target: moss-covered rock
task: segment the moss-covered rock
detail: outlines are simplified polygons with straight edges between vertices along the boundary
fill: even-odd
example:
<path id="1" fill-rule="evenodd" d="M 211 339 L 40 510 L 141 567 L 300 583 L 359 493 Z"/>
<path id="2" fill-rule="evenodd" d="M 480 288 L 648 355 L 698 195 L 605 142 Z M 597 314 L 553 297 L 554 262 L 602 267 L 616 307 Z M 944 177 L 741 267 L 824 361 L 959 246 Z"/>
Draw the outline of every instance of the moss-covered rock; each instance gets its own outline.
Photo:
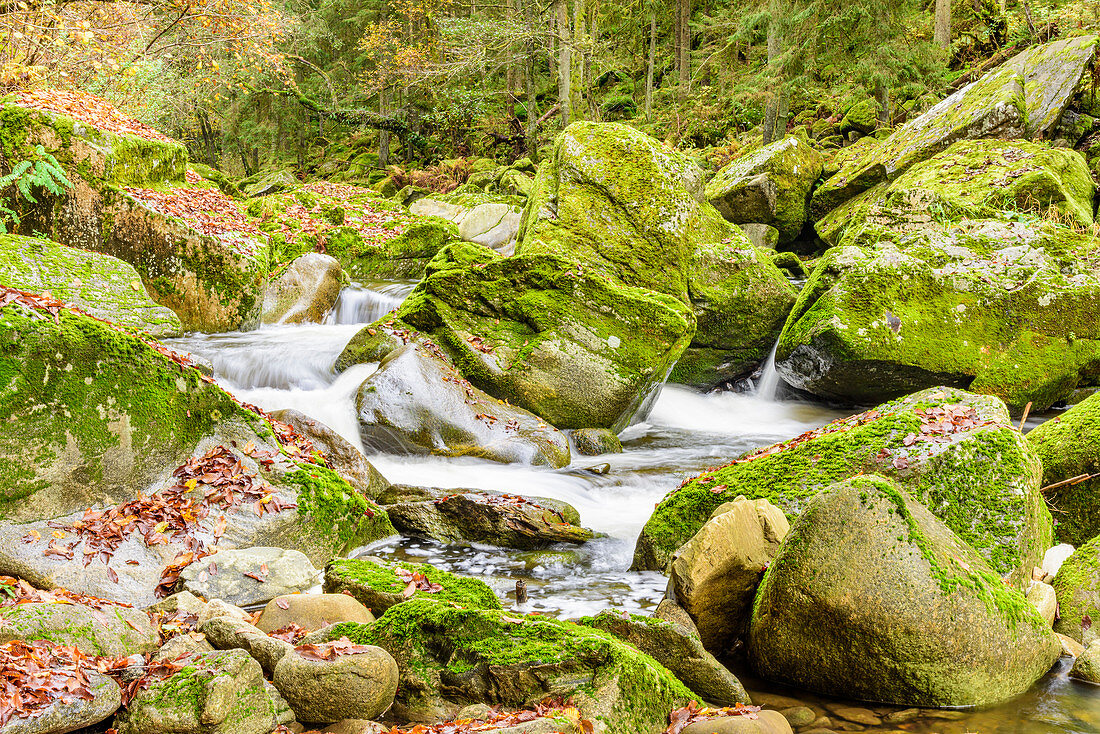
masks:
<path id="1" fill-rule="evenodd" d="M 995 704 L 1021 694 L 1048 671 L 1060 653 L 1060 645 L 1044 620 L 1018 589 L 1009 588 L 978 553 L 894 483 L 882 477 L 867 476 L 843 481 L 816 496 L 797 520 L 758 588 L 750 630 L 751 660 L 766 678 L 793 684 L 823 694 L 896 705 L 947 707 Z"/>
<path id="2" fill-rule="evenodd" d="M 393 606 L 411 599 L 427 599 L 472 609 L 500 610 L 502 605 L 490 587 L 478 579 L 452 574 L 429 565 L 401 562 L 388 563 L 376 558 L 334 559 L 324 570 L 324 593 L 347 593 L 369 608 L 377 618 Z M 443 588 L 436 591 L 417 589 L 407 598 L 403 593 L 409 585 L 409 580 L 418 573 L 429 584 L 436 584 Z"/>
<path id="3" fill-rule="evenodd" d="M 1093 394 L 1065 412 L 1045 422 L 1027 434 L 1027 440 L 1042 462 L 1044 487 L 1061 483 L 1080 476 L 1100 473 L 1100 394 Z M 1053 514 L 1055 521 L 1054 536 L 1059 542 L 1080 546 L 1100 535 L 1100 479 L 1088 478 L 1048 490 L 1044 495 L 1057 512 Z"/>
<path id="4" fill-rule="evenodd" d="M 288 169 L 278 170 L 279 171 L 261 172 L 241 181 L 240 186 L 244 195 L 248 197 L 258 197 L 278 193 L 296 188 L 300 183 L 292 171 Z"/>
<path id="5" fill-rule="evenodd" d="M 1056 592 L 1059 616 L 1054 625 L 1055 632 L 1065 635 L 1087 646 L 1100 638 L 1091 620 L 1095 617 L 1100 620 L 1100 535 L 1078 547 L 1061 566 L 1051 583 Z"/>
<path id="6" fill-rule="evenodd" d="M 399 278 L 421 278 L 427 265 L 446 245 L 459 239 L 457 227 L 451 222 L 437 217 L 428 217 L 410 223 L 398 236 L 371 241 L 365 238 L 357 231 L 349 227 L 337 228 L 326 239 L 325 252 L 337 258 L 352 278 L 359 280 Z"/>
<path id="7" fill-rule="evenodd" d="M 821 155 L 807 143 L 789 136 L 732 162 L 719 171 L 706 187 L 706 197 L 728 221 L 740 224 L 749 223 L 767 224 L 779 230 L 779 243 L 786 243 L 797 237 L 806 222 L 810 191 L 822 172 L 823 165 Z"/>
<path id="8" fill-rule="evenodd" d="M 786 322 L 776 353 L 777 369 L 786 382 L 820 396 L 858 403 L 885 399 L 934 385 L 945 384 L 998 396 L 1016 410 L 1028 403 L 1041 410 L 1067 397 L 1080 384 L 1088 384 L 1100 367 L 1100 330 L 1093 316 L 1100 305 L 1100 280 L 1088 268 L 1075 264 L 1073 254 L 1092 248 L 1088 237 L 1050 224 L 966 220 L 946 227 L 921 229 L 906 235 L 881 230 L 883 239 L 873 247 L 844 246 L 829 250 L 820 261 Z"/>
<path id="9" fill-rule="evenodd" d="M 950 388 L 933 388 L 829 424 L 807 435 L 751 452 L 725 466 L 692 478 L 664 498 L 642 531 L 635 553 L 634 568 L 663 570 L 673 553 L 699 530 L 718 506 L 741 495 L 750 499 L 765 498 L 795 519 L 811 499 L 826 486 L 861 473 L 888 474 L 981 553 L 998 573 L 1009 576 L 1013 585 L 1025 584 L 1051 544 L 1051 517 L 1039 492 L 1040 462 L 1012 424 L 1003 404 L 994 397 L 974 395 Z"/>
<path id="10" fill-rule="evenodd" d="M 557 139 L 552 157 L 542 164 L 523 217 L 516 253 L 566 255 L 624 284 L 651 289 L 687 301 L 690 259 L 699 246 L 728 239 L 735 231 L 704 198 L 703 173 L 690 158 L 663 146 L 659 141 L 619 123 L 576 122 L 569 126 Z"/>
<path id="11" fill-rule="evenodd" d="M 171 309 L 158 305 L 150 299 L 137 271 L 129 264 L 110 256 L 63 246 L 50 240 L 12 235 L 0 235 L 0 284 L 30 292 L 51 295 L 92 315 L 159 338 L 178 336 L 183 332 L 180 320 Z"/>
<path id="12" fill-rule="evenodd" d="M 599 733 L 661 734 L 667 726 L 669 712 L 696 698 L 672 674 L 647 655 L 599 630 L 541 617 L 514 617 L 505 612 L 467 609 L 421 598 L 396 605 L 372 625 L 338 625 L 327 631 L 330 639 L 345 635 L 354 642 L 381 646 L 397 660 L 402 680 L 392 712 L 411 721 L 435 721 L 452 715 L 471 702 L 520 708 L 554 696 L 571 700 L 584 717 L 593 721 Z"/>
<path id="13" fill-rule="evenodd" d="M 359 362 L 377 361 L 404 341 L 396 335 L 420 331 L 446 351 L 465 378 L 488 394 L 534 413 L 558 428 L 608 427 L 621 430 L 654 392 L 692 337 L 695 318 L 683 303 L 671 296 L 611 283 L 602 274 L 559 255 L 537 254 L 502 258 L 488 248 L 468 243 L 447 246 L 430 264 L 425 277 L 389 320 L 369 327 L 352 339 L 337 362 L 338 370 Z"/>
<path id="14" fill-rule="evenodd" d="M 866 99 L 851 106 L 844 115 L 839 124 L 839 133 L 844 134 L 854 132 L 864 135 L 868 135 L 875 131 L 878 126 L 878 116 L 879 106 L 875 99 Z"/>
<path id="15" fill-rule="evenodd" d="M 267 324 L 280 324 L 309 322 L 320 323 L 335 304 L 347 279 L 337 260 L 333 257 L 316 253 L 305 253 L 297 258 L 275 278 L 268 283 L 264 293 L 261 321 Z"/>
<path id="16" fill-rule="evenodd" d="M 82 603 L 24 602 L 0 607 L 0 644 L 15 640 L 33 641 L 46 640 L 58 645 L 73 646 L 88 656 L 123 657 L 155 652 L 160 647 L 160 633 L 145 612 L 125 605 L 101 604 L 98 609 Z"/>
<path id="17" fill-rule="evenodd" d="M 223 172 L 210 166 L 193 161 L 189 161 L 189 168 L 202 178 L 213 183 L 221 191 L 228 196 L 236 198 L 241 196 L 241 192 L 235 182 L 227 175 Z"/>

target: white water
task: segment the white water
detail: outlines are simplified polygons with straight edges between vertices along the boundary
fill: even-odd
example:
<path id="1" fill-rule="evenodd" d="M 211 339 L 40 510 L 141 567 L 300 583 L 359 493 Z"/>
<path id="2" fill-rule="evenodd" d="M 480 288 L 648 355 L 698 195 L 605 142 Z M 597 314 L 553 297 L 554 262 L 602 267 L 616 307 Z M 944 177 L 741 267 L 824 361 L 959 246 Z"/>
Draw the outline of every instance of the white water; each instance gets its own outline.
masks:
<path id="1" fill-rule="evenodd" d="M 778 344 L 778 340 L 773 346 L 766 361 L 762 369 L 761 375 L 755 387 L 754 391 L 757 397 L 763 400 L 772 401 L 776 399 L 782 381 L 777 371 L 775 361 Z"/>

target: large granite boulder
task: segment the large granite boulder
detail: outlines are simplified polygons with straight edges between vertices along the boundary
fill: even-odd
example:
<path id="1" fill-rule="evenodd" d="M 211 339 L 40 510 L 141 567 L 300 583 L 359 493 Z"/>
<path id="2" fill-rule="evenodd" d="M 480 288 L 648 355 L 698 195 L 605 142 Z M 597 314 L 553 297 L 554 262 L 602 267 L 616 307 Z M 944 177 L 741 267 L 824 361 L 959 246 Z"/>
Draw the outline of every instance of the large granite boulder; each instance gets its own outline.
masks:
<path id="1" fill-rule="evenodd" d="M 821 155 L 806 142 L 794 137 L 787 137 L 733 161 L 719 171 L 706 185 L 706 197 L 728 221 L 740 224 L 756 223 L 772 226 L 779 231 L 779 243 L 789 242 L 797 237 L 806 223 L 810 192 L 822 173 L 823 163 Z"/>
<path id="2" fill-rule="evenodd" d="M 800 516 L 762 581 L 754 606 L 750 631 L 752 664 L 768 679 L 786 682 L 827 695 L 905 706 L 950 707 L 995 704 L 1023 693 L 1050 669 L 1060 652 L 1060 644 L 1040 615 L 1018 590 L 1010 588 L 976 551 L 894 483 L 881 477 L 867 476 L 845 480 L 815 497 Z"/>
<path id="3" fill-rule="evenodd" d="M 179 336 L 182 332 L 181 322 L 173 311 L 151 300 L 136 270 L 129 264 L 111 256 L 64 246 L 46 239 L 0 234 L 0 284 L 25 291 L 48 295 L 72 305 L 97 318 L 114 322 L 134 331 L 147 333 L 158 338 Z"/>
<path id="4" fill-rule="evenodd" d="M 394 605 L 421 598 L 474 609 L 501 609 L 500 601 L 490 587 L 480 580 L 443 571 L 430 565 L 400 562 L 388 563 L 376 558 L 366 557 L 353 559 L 335 559 L 326 567 L 323 588 L 326 593 L 346 593 L 364 605 L 376 616 L 380 616 Z"/>
<path id="5" fill-rule="evenodd" d="M 324 632 L 329 640 L 346 636 L 354 643 L 379 646 L 396 658 L 402 683 L 392 710 L 396 716 L 415 722 L 429 722 L 452 716 L 471 702 L 516 708 L 537 703 L 549 697 L 571 699 L 583 717 L 592 721 L 597 733 L 630 732 L 638 734 L 659 734 L 667 728 L 669 712 L 696 698 L 685 686 L 649 656 L 601 631 L 540 616 L 519 617 L 500 611 L 465 609 L 421 598 L 396 605 L 372 625 L 335 625 Z"/>
<path id="6" fill-rule="evenodd" d="M 1093 617 L 1100 621 L 1100 535 L 1078 547 L 1061 566 L 1051 583 L 1055 590 L 1058 606 L 1059 616 L 1054 626 L 1055 631 L 1087 646 L 1100 637 L 1100 630 L 1093 629 Z"/>
<path id="7" fill-rule="evenodd" d="M 1028 442 L 1042 462 L 1043 472 L 1042 483 L 1044 487 L 1052 487 L 1043 494 L 1058 512 L 1054 513 L 1054 534 L 1057 541 L 1079 547 L 1100 535 L 1100 431 L 1100 394 L 1094 394 L 1066 411 L 1046 421 L 1027 434 Z"/>
<path id="8" fill-rule="evenodd" d="M 338 260 L 332 256 L 315 253 L 306 253 L 295 259 L 275 278 L 268 284 L 264 293 L 261 321 L 267 324 L 290 324 L 306 322 L 320 323 L 335 304 L 346 279 Z"/>
<path id="9" fill-rule="evenodd" d="M 308 657 L 295 650 L 288 652 L 276 666 L 272 680 L 292 708 L 298 721 L 307 722 L 330 723 L 352 718 L 372 719 L 382 714 L 392 705 L 398 686 L 398 666 L 391 655 L 379 647 L 367 645 L 354 646 L 331 642 L 307 647 Z M 328 658 L 329 649 L 336 654 Z"/>
<path id="10" fill-rule="evenodd" d="M 890 475 L 979 552 L 998 574 L 1008 575 L 1013 585 L 1023 589 L 1051 543 L 1051 519 L 1038 488 L 1041 471 L 1038 458 L 1015 428 L 1002 401 L 949 388 L 932 388 L 832 423 L 791 440 L 754 450 L 718 469 L 709 471 L 687 481 L 663 499 L 642 531 L 635 551 L 634 568 L 664 570 L 674 551 L 694 536 L 718 506 L 742 495 L 749 499 L 766 499 L 795 519 L 822 488 L 864 472 Z"/>
<path id="11" fill-rule="evenodd" d="M 445 247 L 432 262 L 424 279 L 390 318 L 366 328 L 352 339 L 337 361 L 338 370 L 360 362 L 378 361 L 405 342 L 414 330 L 427 335 L 450 356 L 462 375 L 476 388 L 537 415 L 558 428 L 609 427 L 619 431 L 649 401 L 694 334 L 694 317 L 684 302 L 667 295 L 611 283 L 598 271 L 559 254 L 527 254 L 504 258 L 481 246 L 462 243 Z"/>

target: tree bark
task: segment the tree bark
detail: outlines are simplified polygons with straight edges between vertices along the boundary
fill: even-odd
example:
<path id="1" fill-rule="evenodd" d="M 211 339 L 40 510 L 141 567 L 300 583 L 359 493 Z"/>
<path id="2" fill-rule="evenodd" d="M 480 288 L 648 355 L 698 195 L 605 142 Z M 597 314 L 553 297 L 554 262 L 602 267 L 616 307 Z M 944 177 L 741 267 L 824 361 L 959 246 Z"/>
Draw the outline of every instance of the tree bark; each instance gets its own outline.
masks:
<path id="1" fill-rule="evenodd" d="M 559 42 L 558 77 L 558 92 L 563 127 L 568 126 L 572 120 L 570 83 L 572 75 L 570 24 L 566 0 L 554 0 L 558 42 Z"/>
<path id="2" fill-rule="evenodd" d="M 765 109 L 765 115 L 763 127 L 763 142 L 766 146 L 776 139 L 776 129 L 780 114 L 780 107 L 785 105 L 779 69 L 779 58 L 781 54 L 783 41 L 782 36 L 782 24 L 781 15 L 783 11 L 781 0 L 770 0 L 769 6 L 770 16 L 768 27 L 767 46 L 767 61 L 769 68 L 769 94 Z"/>
<path id="3" fill-rule="evenodd" d="M 526 90 L 526 128 L 525 141 L 528 155 L 532 161 L 537 162 L 538 143 L 537 137 L 535 73 L 537 61 L 536 32 L 536 0 L 518 0 L 523 4 L 528 34 L 527 55 L 524 71 Z"/>
<path id="4" fill-rule="evenodd" d="M 952 13 L 951 0 L 936 0 L 935 9 L 934 42 L 937 46 L 946 50 L 950 48 L 951 44 L 952 26 Z"/>
<path id="5" fill-rule="evenodd" d="M 382 169 L 389 165 L 391 152 L 390 148 L 391 138 L 391 134 L 389 130 L 380 130 L 379 135 L 379 165 Z M 384 85 L 379 92 L 379 114 L 385 117 L 388 113 L 388 89 Z"/>
<path id="6" fill-rule="evenodd" d="M 573 0 L 573 48 L 570 79 L 570 112 L 573 120 L 583 119 L 584 101 L 584 72 L 586 64 L 587 31 L 586 23 L 585 0 Z"/>
<path id="7" fill-rule="evenodd" d="M 656 48 L 657 22 L 655 10 L 651 10 L 650 17 L 650 31 L 645 98 L 645 117 L 647 121 L 651 121 L 652 109 L 652 103 L 654 87 L 654 79 Z"/>
<path id="8" fill-rule="evenodd" d="M 679 9 L 680 19 L 679 30 L 680 34 L 679 51 L 680 57 L 679 61 L 678 78 L 681 88 L 681 96 L 686 93 L 691 79 L 690 54 L 691 47 L 690 28 L 689 24 L 692 7 L 692 0 L 679 0 Z"/>

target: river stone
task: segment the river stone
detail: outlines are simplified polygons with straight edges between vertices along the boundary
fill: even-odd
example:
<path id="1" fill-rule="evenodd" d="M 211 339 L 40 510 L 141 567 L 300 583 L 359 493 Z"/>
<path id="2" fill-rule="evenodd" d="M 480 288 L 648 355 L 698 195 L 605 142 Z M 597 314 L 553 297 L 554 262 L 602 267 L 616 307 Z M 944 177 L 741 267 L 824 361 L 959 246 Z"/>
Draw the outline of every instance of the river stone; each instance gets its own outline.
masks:
<path id="1" fill-rule="evenodd" d="M 323 588 L 326 593 L 346 593 L 366 606 L 375 616 L 379 616 L 393 606 L 411 599 L 428 598 L 465 607 L 492 610 L 501 608 L 500 602 L 491 588 L 481 580 L 440 570 L 428 564 L 401 563 L 388 563 L 372 556 L 354 559 L 334 559 L 326 568 Z M 404 595 L 408 582 L 398 571 L 409 577 L 419 574 L 429 583 L 443 586 L 440 591 L 415 590 L 409 598 Z"/>
<path id="2" fill-rule="evenodd" d="M 14 640 L 47 640 L 56 644 L 74 646 L 84 654 L 92 656 L 121 657 L 152 652 L 158 649 L 160 640 L 159 632 L 144 611 L 120 605 L 107 603 L 98 608 L 78 603 L 34 602 L 0 607 L 0 644 Z"/>
<path id="3" fill-rule="evenodd" d="M 782 511 L 764 499 L 750 500 L 739 497 L 716 508 L 713 515 L 688 542 L 675 552 L 669 571 L 669 586 L 673 596 L 692 618 L 705 648 L 718 654 L 732 653 L 734 642 L 747 631 L 753 599 L 763 571 L 777 554 L 780 546 L 789 529 L 789 524 Z"/>
<path id="4" fill-rule="evenodd" d="M 182 334 L 181 321 L 171 309 L 159 305 L 150 299 L 137 271 L 129 264 L 111 256 L 64 246 L 42 238 L 0 235 L 0 284 L 34 293 L 47 294 L 72 305 L 91 315 L 158 338 L 176 337 Z"/>
<path id="5" fill-rule="evenodd" d="M 779 244 L 790 242 L 798 236 L 806 222 L 810 192 L 823 170 L 822 156 L 806 142 L 794 137 L 787 137 L 733 161 L 719 171 L 707 184 L 705 196 L 727 220 L 738 224 L 757 223 L 772 226 L 779 231 Z"/>
<path id="6" fill-rule="evenodd" d="M 153 656 L 152 661 L 171 661 L 185 655 L 200 654 L 213 651 L 214 647 L 203 636 L 197 639 L 189 634 L 180 634 L 166 641 Z"/>
<path id="7" fill-rule="evenodd" d="M 476 388 L 529 411 L 560 428 L 606 427 L 619 432 L 638 413 L 644 414 L 668 372 L 692 339 L 694 318 L 684 301 L 648 290 L 616 285 L 597 271 L 557 252 L 500 257 L 488 249 L 468 242 L 444 246 L 417 287 L 390 318 L 365 328 L 351 340 L 336 362 L 338 371 L 360 362 L 377 361 L 416 331 L 426 334 L 451 356 L 458 369 Z"/>
<path id="8" fill-rule="evenodd" d="M 290 624 L 294 624 L 308 631 L 314 631 L 329 625 L 342 622 L 367 623 L 373 622 L 375 617 L 365 606 L 347 594 L 319 594 L 309 593 L 278 597 L 269 602 L 261 613 L 255 626 L 266 633 L 271 633 Z"/>
<path id="9" fill-rule="evenodd" d="M 1075 660 L 1069 675 L 1072 678 L 1095 684 L 1100 684 L 1100 641 L 1093 641 Z"/>
<path id="10" fill-rule="evenodd" d="M 269 734 L 280 725 L 290 724 L 294 717 L 285 700 L 264 678 L 260 665 L 243 650 L 227 650 L 202 654 L 187 660 L 182 670 L 164 679 L 151 681 L 148 688 L 139 688 L 125 709 L 114 720 L 119 734 L 175 734 L 179 732 L 202 732 L 206 734 Z"/>
<path id="11" fill-rule="evenodd" d="M 198 627 L 199 632 L 203 634 L 211 646 L 219 650 L 243 649 L 261 665 L 265 675 L 270 676 L 279 662 L 293 647 L 290 643 L 272 637 L 245 621 L 228 616 L 220 616 L 202 622 Z"/>
<path id="12" fill-rule="evenodd" d="M 830 249 L 819 261 L 785 325 L 776 350 L 776 369 L 788 384 L 824 398 L 851 403 L 878 401 L 935 385 L 947 385 L 998 396 L 1016 411 L 1031 401 L 1033 410 L 1042 410 L 1067 397 L 1100 368 L 1100 326 L 1093 317 L 1100 304 L 1100 276 L 1071 255 L 1089 250 L 1088 237 L 1047 223 L 965 220 L 945 226 L 889 236 L 872 247 L 843 246 Z"/>
<path id="13" fill-rule="evenodd" d="M 523 550 L 538 550 L 560 543 L 581 544 L 594 537 L 592 531 L 579 526 L 580 518 L 575 508 L 562 501 L 482 490 L 421 488 L 397 485 L 379 495 L 377 500 L 384 505 L 391 521 L 402 534 L 435 539 L 445 543 L 482 543 Z"/>
<path id="14" fill-rule="evenodd" d="M 1059 615 L 1053 630 L 1087 646 L 1100 638 L 1092 620 L 1100 621 L 1100 535 L 1077 548 L 1063 564 L 1051 582 L 1056 593 Z"/>
<path id="15" fill-rule="evenodd" d="M 392 705 L 398 684 L 398 670 L 396 662 L 386 651 L 378 647 L 369 646 L 366 650 L 352 654 L 341 654 L 330 660 L 305 659 L 293 650 L 280 661 L 273 674 L 273 683 L 286 699 L 300 722 L 330 723 L 353 717 L 374 718 L 385 712 Z"/>
<path id="16" fill-rule="evenodd" d="M 754 223 L 739 224 L 740 229 L 744 232 L 753 246 L 759 248 L 770 250 L 775 250 L 779 243 L 779 231 L 775 228 L 769 225 Z"/>
<path id="17" fill-rule="evenodd" d="M 458 226 L 459 234 L 464 240 L 484 245 L 501 252 L 515 241 L 521 218 L 519 211 L 504 203 L 485 203 L 470 209 Z"/>
<path id="18" fill-rule="evenodd" d="M 732 706 L 751 703 L 749 696 L 738 679 L 712 655 L 705 650 L 698 637 L 669 622 L 607 610 L 594 617 L 580 619 L 577 623 L 605 631 L 653 658 L 670 671 L 686 686 L 705 701 L 721 706 Z"/>
<path id="19" fill-rule="evenodd" d="M 448 360 L 428 345 L 412 343 L 399 348 L 382 359 L 377 370 L 360 387 L 356 403 L 363 441 L 377 450 L 457 456 L 472 456 L 506 463 L 513 462 L 561 468 L 570 462 L 568 439 L 562 433 L 535 415 L 491 397 L 467 382 Z"/>
<path id="20" fill-rule="evenodd" d="M 944 99 L 920 116 L 897 129 L 871 154 L 855 159 L 814 190 L 810 213 L 816 219 L 850 198 L 885 180 L 895 178 L 915 163 L 929 158 L 958 140 L 987 138 L 1004 139 L 1028 138 L 1037 140 L 1047 138 L 1060 119 L 1086 69 L 1095 58 L 1096 36 L 1080 36 L 1030 48 Z"/>
<path id="21" fill-rule="evenodd" d="M 682 730 L 682 734 L 791 734 L 792 730 L 790 725 L 780 712 L 769 710 L 764 710 L 757 713 L 755 719 L 747 716 L 729 716 L 709 719 L 705 721 L 690 724 Z"/>
<path id="22" fill-rule="evenodd" d="M 380 493 L 391 485 L 364 456 L 360 450 L 327 425 L 299 411 L 292 409 L 283 409 L 269 412 L 270 417 L 291 427 L 310 441 L 315 449 L 323 454 L 328 465 L 362 495 L 372 500 Z"/>
<path id="23" fill-rule="evenodd" d="M 88 687 L 94 697 L 90 700 L 72 699 L 67 701 L 55 700 L 33 718 L 21 718 L 14 716 L 0 727 L 1 734 L 63 734 L 92 726 L 108 718 L 118 710 L 121 704 L 121 689 L 114 679 L 97 671 L 85 669 Z"/>
<path id="24" fill-rule="evenodd" d="M 750 634 L 753 664 L 763 676 L 823 694 L 903 706 L 956 707 L 1000 703 L 1022 693 L 1050 669 L 1061 647 L 1044 620 L 1018 591 L 1005 585 L 985 559 L 891 481 L 876 475 L 845 480 L 814 497 L 795 523 L 760 585 L 753 610 Z"/>
<path id="25" fill-rule="evenodd" d="M 622 453 L 623 449 L 622 444 L 617 434 L 607 429 L 601 428 L 577 429 L 569 433 L 576 453 L 586 456 L 597 456 L 605 454 Z"/>
<path id="26" fill-rule="evenodd" d="M 1100 475 L 1100 393 L 1096 393 L 1027 433 L 1027 440 L 1042 461 L 1044 486 L 1055 485 L 1083 475 L 1089 475 L 1087 479 L 1048 490 L 1045 495 L 1050 503 L 1059 510 L 1054 516 L 1054 534 L 1059 542 L 1079 546 L 1100 535 L 1100 478 L 1091 475 Z"/>
<path id="27" fill-rule="evenodd" d="M 335 304 L 346 277 L 337 259 L 331 256 L 313 252 L 301 255 L 292 261 L 279 276 L 267 284 L 263 299 L 261 322 L 267 324 L 294 324 L 308 322 L 321 323 Z"/>
<path id="28" fill-rule="evenodd" d="M 1052 585 L 1042 582 L 1035 582 L 1027 595 L 1028 599 L 1047 623 L 1052 627 L 1057 616 L 1058 608 L 1056 593 Z"/>
<path id="29" fill-rule="evenodd" d="M 345 719 L 329 725 L 320 730 L 328 734 L 388 734 L 391 728 L 374 721 L 363 719 Z"/>
<path id="30" fill-rule="evenodd" d="M 348 638 L 354 643 L 381 646 L 397 660 L 401 683 L 392 711 L 393 717 L 412 722 L 431 722 L 450 718 L 473 701 L 511 709 L 534 705 L 549 696 L 569 700 L 594 726 L 594 734 L 660 734 L 667 729 L 669 712 L 696 699 L 687 688 L 652 658 L 601 631 L 540 616 L 513 616 L 510 612 L 460 608 L 424 597 L 397 604 L 371 625 L 337 625 L 324 631 L 328 639 Z M 462 674 L 453 673 L 455 662 L 461 660 Z"/>
<path id="31" fill-rule="evenodd" d="M 314 584 L 319 572 L 301 551 L 270 547 L 251 547 L 238 549 L 225 549 L 192 563 L 181 572 L 182 589 L 207 599 L 221 599 L 239 606 L 248 606 L 266 602 L 278 596 L 307 590 Z M 258 580 L 245 574 L 252 574 L 263 579 Z"/>
<path id="32" fill-rule="evenodd" d="M 801 437 L 750 452 L 721 468 L 701 474 L 665 497 L 643 529 L 635 551 L 635 569 L 663 570 L 674 551 L 691 538 L 719 505 L 743 495 L 749 499 L 768 499 L 794 520 L 813 496 L 827 485 L 861 473 L 880 473 L 896 479 L 988 560 L 998 573 L 1007 575 L 1015 587 L 1026 590 L 1033 570 L 1051 544 L 1051 518 L 1039 490 L 1040 464 L 998 399 L 949 388 L 932 388 L 835 422 Z"/>

